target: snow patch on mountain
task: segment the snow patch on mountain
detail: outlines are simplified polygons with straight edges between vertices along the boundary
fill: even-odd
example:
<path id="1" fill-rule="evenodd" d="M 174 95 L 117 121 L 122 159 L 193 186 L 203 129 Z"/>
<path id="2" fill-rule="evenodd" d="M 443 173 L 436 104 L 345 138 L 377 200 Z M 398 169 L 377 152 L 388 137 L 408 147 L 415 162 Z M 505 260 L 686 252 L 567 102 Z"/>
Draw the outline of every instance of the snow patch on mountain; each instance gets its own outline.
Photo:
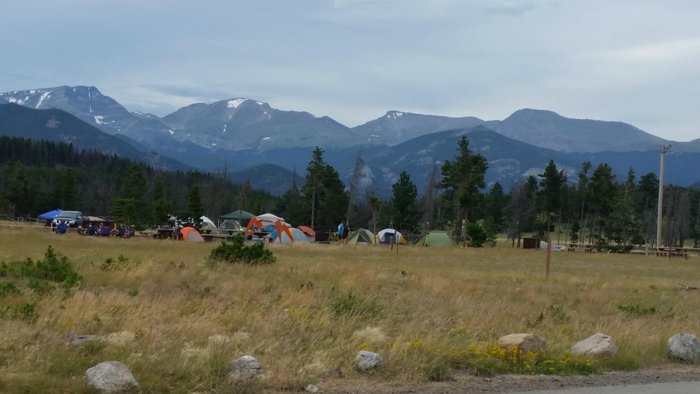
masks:
<path id="1" fill-rule="evenodd" d="M 238 99 L 234 99 L 227 101 L 227 107 L 230 108 L 235 109 L 239 107 L 242 103 L 248 100 L 249 99 L 241 98 L 236 98 Z"/>
<path id="2" fill-rule="evenodd" d="M 29 96 L 24 97 L 23 99 L 21 98 L 17 98 L 13 96 L 8 99 L 8 102 L 13 103 L 20 105 L 24 105 L 24 104 L 29 98 Z"/>
<path id="3" fill-rule="evenodd" d="M 37 109 L 39 108 L 44 100 L 50 97 L 51 91 L 47 91 L 47 92 L 42 93 L 38 102 L 35 107 Z"/>
<path id="4" fill-rule="evenodd" d="M 105 117 L 101 115 L 93 115 L 93 117 L 95 121 L 96 124 L 102 125 L 111 123 L 115 123 L 113 121 L 111 122 L 106 122 L 104 121 Z"/>

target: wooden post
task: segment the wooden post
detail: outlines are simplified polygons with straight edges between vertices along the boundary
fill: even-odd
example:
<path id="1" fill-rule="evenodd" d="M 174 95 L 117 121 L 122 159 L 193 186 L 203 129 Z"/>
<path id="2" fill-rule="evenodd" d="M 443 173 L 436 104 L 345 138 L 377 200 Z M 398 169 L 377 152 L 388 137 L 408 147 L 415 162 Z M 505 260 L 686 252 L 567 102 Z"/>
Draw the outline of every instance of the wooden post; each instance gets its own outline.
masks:
<path id="1" fill-rule="evenodd" d="M 549 212 L 548 211 L 547 232 L 547 245 L 546 260 L 545 271 L 546 279 L 549 279 L 550 270 L 551 250 L 550 224 L 551 216 Z"/>

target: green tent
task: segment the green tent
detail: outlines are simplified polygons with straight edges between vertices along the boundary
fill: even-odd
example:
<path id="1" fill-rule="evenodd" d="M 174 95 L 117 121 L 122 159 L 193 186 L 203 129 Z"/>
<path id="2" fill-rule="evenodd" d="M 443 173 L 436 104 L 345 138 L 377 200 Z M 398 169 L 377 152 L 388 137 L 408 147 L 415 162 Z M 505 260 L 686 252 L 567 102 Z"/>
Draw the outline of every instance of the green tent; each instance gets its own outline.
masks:
<path id="1" fill-rule="evenodd" d="M 376 245 L 377 241 L 374 234 L 370 231 L 363 228 L 357 230 L 350 233 L 347 239 L 347 244 L 354 245 L 360 245 L 364 244 L 369 245 Z"/>
<path id="2" fill-rule="evenodd" d="M 220 219 L 222 220 L 231 219 L 236 220 L 241 224 L 239 225 L 245 226 L 250 218 L 254 217 L 254 215 L 244 210 L 240 209 L 221 216 Z"/>
<path id="3" fill-rule="evenodd" d="M 418 241 L 416 245 L 421 246 L 437 247 L 452 246 L 456 243 L 450 238 L 449 234 L 445 231 L 431 231 Z"/>

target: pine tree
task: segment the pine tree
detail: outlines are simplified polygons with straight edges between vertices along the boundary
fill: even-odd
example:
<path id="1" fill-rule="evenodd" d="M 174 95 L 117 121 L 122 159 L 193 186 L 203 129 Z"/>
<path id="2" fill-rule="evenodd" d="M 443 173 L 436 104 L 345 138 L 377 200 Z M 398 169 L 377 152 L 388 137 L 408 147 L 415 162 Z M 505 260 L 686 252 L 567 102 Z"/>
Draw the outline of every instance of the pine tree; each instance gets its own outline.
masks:
<path id="1" fill-rule="evenodd" d="M 442 179 L 440 186 L 444 190 L 443 198 L 451 210 L 454 223 L 453 237 L 462 244 L 465 240 L 463 228 L 468 223 L 470 211 L 476 208 L 480 195 L 480 191 L 485 185 L 484 177 L 488 166 L 485 158 L 480 154 L 473 154 L 469 149 L 469 141 L 463 135 L 458 141 L 458 152 L 453 161 L 446 160 L 441 169 Z"/>
<path id="2" fill-rule="evenodd" d="M 398 180 L 392 186 L 392 194 L 391 205 L 393 210 L 392 221 L 395 227 L 400 231 L 413 232 L 416 230 L 419 218 L 419 212 L 417 206 L 417 187 L 412 182 L 408 173 L 404 171 L 400 173 Z"/>

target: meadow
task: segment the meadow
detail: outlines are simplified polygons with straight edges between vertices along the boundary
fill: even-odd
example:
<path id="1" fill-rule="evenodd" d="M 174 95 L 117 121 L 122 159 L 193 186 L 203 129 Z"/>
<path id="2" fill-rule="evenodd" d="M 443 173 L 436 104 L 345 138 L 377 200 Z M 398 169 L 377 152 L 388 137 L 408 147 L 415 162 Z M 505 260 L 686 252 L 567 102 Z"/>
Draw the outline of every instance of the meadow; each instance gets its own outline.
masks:
<path id="1" fill-rule="evenodd" d="M 514 249 L 507 245 L 494 248 L 441 248 L 402 247 L 397 251 L 382 247 L 299 244 L 270 246 L 277 260 L 270 265 L 212 264 L 208 256 L 217 243 L 194 243 L 171 240 L 88 238 L 73 234 L 58 236 L 43 228 L 1 226 L 0 231 L 0 261 L 42 260 L 49 246 L 67 259 L 82 278 L 74 288 L 38 291 L 27 280 L 0 276 L 0 284 L 14 283 L 19 291 L 0 292 L 0 392 L 84 392 L 83 373 L 100 361 L 115 360 L 127 363 L 146 392 L 237 391 L 227 386 L 221 374 L 227 363 L 247 353 L 260 360 L 267 375 L 253 390 L 302 390 L 309 383 L 355 379 L 363 375 L 351 363 L 360 348 L 381 353 L 387 363 L 367 379 L 378 382 L 420 382 L 449 379 L 452 371 L 477 374 L 520 373 L 594 373 L 610 369 L 637 369 L 670 363 L 665 354 L 666 339 L 680 332 L 700 333 L 700 292 L 680 288 L 680 284 L 700 286 L 700 259 L 595 253 L 553 253 L 551 277 L 544 280 L 544 252 Z M 492 345 L 502 334 L 532 331 L 548 340 L 547 371 L 526 360 L 510 361 Z M 573 359 L 567 353 L 573 344 L 599 331 L 612 336 L 620 349 L 615 359 L 591 362 Z M 88 334 L 104 336 L 125 331 L 136 334 L 121 341 L 94 341 L 78 346 L 68 345 L 72 334 Z"/>

